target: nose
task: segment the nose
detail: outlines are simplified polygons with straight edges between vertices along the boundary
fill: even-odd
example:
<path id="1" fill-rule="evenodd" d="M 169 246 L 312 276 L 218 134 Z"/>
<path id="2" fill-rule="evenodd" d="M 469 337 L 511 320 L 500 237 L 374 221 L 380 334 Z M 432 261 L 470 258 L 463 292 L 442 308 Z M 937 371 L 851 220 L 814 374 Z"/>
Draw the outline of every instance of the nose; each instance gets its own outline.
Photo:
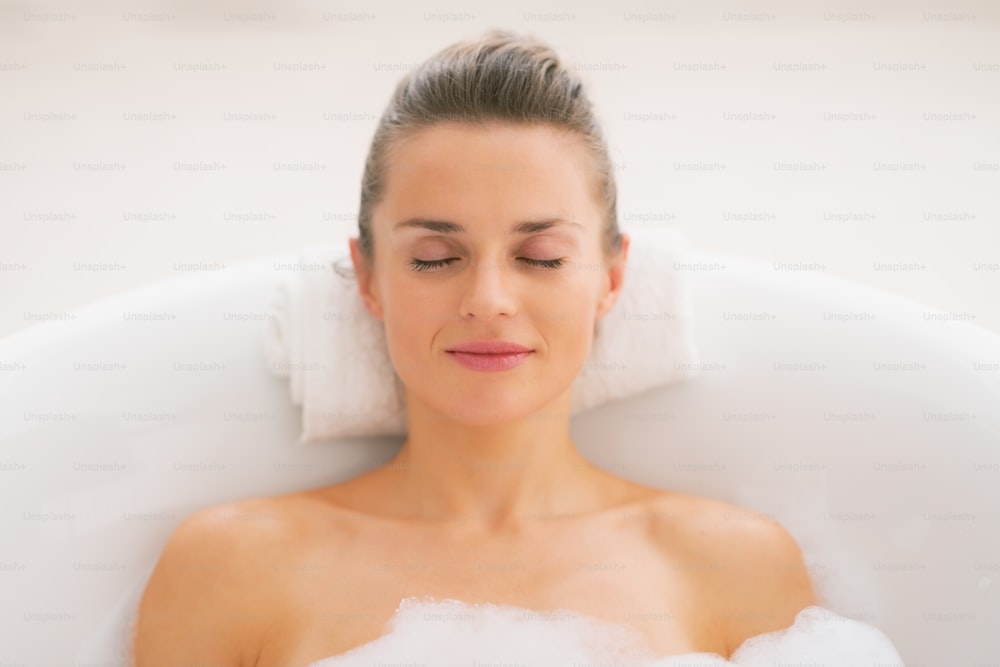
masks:
<path id="1" fill-rule="evenodd" d="M 516 297 L 511 278 L 503 265 L 493 261 L 476 261 L 464 277 L 467 282 L 463 286 L 459 314 L 461 318 L 475 317 L 485 321 L 499 315 L 510 316 L 516 314 Z"/>

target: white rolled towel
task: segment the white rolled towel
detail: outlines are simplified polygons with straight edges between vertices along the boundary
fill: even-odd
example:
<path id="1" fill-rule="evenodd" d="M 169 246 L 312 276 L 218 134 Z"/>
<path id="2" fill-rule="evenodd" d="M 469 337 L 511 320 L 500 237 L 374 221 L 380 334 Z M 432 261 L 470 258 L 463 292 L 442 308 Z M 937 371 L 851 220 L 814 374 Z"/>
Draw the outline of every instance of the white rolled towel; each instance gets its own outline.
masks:
<path id="1" fill-rule="evenodd" d="M 305 246 L 298 251 L 298 266 L 279 283 L 273 298 L 266 332 L 268 365 L 272 373 L 289 378 L 293 404 L 302 407 L 302 442 L 312 443 L 344 437 L 398 435 L 406 433 L 405 392 L 389 356 L 382 322 L 366 310 L 354 279 L 345 279 L 334 270 L 334 264 L 351 267 L 347 242 Z M 624 282 L 618 301 L 599 323 L 589 358 L 574 384 L 572 408 L 573 414 L 696 375 L 699 355 L 693 333 L 693 317 L 686 273 L 676 264 L 684 262 L 689 252 L 685 235 L 668 227 L 626 230 L 631 240 Z"/>

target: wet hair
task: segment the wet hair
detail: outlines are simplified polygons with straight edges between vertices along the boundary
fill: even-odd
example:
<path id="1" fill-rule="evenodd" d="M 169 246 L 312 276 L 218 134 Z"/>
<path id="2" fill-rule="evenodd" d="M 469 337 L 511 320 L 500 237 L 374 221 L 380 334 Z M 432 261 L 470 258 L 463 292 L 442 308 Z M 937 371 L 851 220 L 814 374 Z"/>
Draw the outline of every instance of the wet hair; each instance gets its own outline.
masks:
<path id="1" fill-rule="evenodd" d="M 617 217 L 617 190 L 612 165 L 606 143 L 581 80 L 563 64 L 553 48 L 533 37 L 520 35 L 506 30 L 491 29 L 478 39 L 455 43 L 436 53 L 407 74 L 397 85 L 390 101 L 379 121 L 369 150 L 363 174 L 358 222 L 360 251 L 369 265 L 373 265 L 375 249 L 372 228 L 372 211 L 385 194 L 387 163 L 397 142 L 425 128 L 449 122 L 457 122 L 485 128 L 498 123 L 545 124 L 562 133 L 581 139 L 591 160 L 583 169 L 589 176 L 595 197 L 603 209 L 602 247 L 607 258 L 620 250 L 621 240 Z"/>

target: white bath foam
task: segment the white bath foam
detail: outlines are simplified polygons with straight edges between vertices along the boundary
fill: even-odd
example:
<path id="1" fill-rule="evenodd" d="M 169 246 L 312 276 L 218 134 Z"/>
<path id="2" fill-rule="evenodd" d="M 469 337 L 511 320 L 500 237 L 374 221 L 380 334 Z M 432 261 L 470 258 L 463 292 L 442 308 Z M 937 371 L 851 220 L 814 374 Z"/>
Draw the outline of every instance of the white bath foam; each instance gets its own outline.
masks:
<path id="1" fill-rule="evenodd" d="M 402 600 L 394 615 L 386 624 L 386 632 L 378 638 L 341 654 L 314 662 L 308 667 L 349 667 L 388 662 L 471 667 L 476 664 L 533 666 L 586 665 L 597 667 L 604 665 L 640 665 L 650 662 L 655 656 L 642 633 L 630 625 L 612 623 L 569 610 L 539 611 L 501 604 L 467 603 L 460 600 L 410 597 Z"/>
<path id="2" fill-rule="evenodd" d="M 338 655 L 312 662 L 308 667 L 369 667 L 374 664 L 415 665 L 453 667 L 518 665 L 522 667 L 578 667 L 583 664 L 593 667 L 772 667 L 776 665 L 813 665 L 825 667 L 870 667 L 874 665 L 906 667 L 892 643 L 878 628 L 840 615 L 819 605 L 802 609 L 790 627 L 746 639 L 729 660 L 717 654 L 702 652 L 657 658 L 647 640 L 636 628 L 624 623 L 615 623 L 570 611 L 538 612 L 514 606 L 466 603 L 453 599 L 409 598 L 403 600 L 381 637 Z"/>
<path id="3" fill-rule="evenodd" d="M 800 611 L 791 627 L 749 638 L 732 655 L 732 664 L 742 667 L 772 667 L 776 665 L 802 665 L 809 664 L 825 667 L 905 667 L 901 657 L 889 638 L 879 629 L 869 624 L 842 616 L 821 606 L 811 606 Z"/>

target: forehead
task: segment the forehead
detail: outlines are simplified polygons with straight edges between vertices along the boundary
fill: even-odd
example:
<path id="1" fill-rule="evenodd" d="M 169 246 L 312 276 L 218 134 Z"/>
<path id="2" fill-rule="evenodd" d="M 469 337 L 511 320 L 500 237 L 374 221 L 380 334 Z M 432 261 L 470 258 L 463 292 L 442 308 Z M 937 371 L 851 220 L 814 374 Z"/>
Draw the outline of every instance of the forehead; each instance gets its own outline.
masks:
<path id="1" fill-rule="evenodd" d="M 447 123 L 419 130 L 393 144 L 386 163 L 385 190 L 380 209 L 394 222 L 415 216 L 473 221 L 484 217 L 508 220 L 558 216 L 579 220 L 599 216 L 592 186 L 588 154 L 580 138 L 543 124 L 524 125 L 498 124 L 483 127 L 466 124 Z"/>

